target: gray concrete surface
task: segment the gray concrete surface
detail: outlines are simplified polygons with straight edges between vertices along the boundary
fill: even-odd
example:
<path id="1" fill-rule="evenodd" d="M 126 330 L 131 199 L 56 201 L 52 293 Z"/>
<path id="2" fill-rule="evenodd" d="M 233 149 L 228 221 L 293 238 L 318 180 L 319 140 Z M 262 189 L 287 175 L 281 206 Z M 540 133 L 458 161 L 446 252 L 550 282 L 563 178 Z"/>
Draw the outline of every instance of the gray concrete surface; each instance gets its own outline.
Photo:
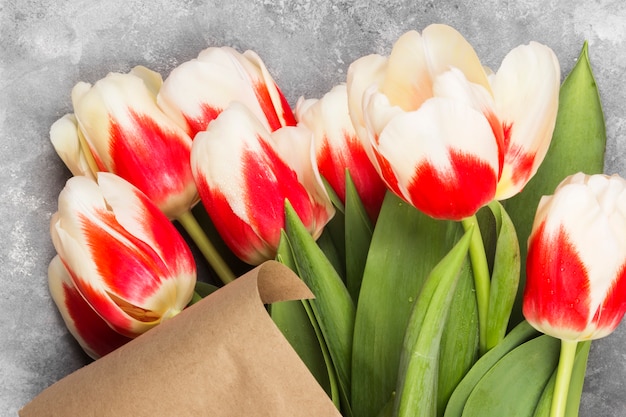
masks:
<path id="1" fill-rule="evenodd" d="M 140 63 L 166 75 L 175 66 L 193 57 L 205 47 L 228 45 L 240 50 L 253 49 L 259 53 L 293 105 L 299 96 L 317 97 L 345 78 L 347 66 L 357 57 L 374 52 L 386 53 L 399 35 L 410 28 L 420 30 L 430 23 L 443 22 L 458 28 L 473 44 L 486 65 L 496 68 L 508 50 L 531 39 L 547 44 L 558 54 L 564 75 L 572 68 L 584 40 L 589 40 L 589 50 L 605 109 L 609 145 L 606 158 L 606 172 L 626 174 L 626 88 L 626 4 L 620 0 L 534 0 L 430 1 L 398 0 L 373 1 L 303 0 L 224 1 L 208 0 L 108 0 L 104 2 L 81 0 L 0 0 L 0 234 L 2 241 L 0 252 L 0 416 L 14 416 L 19 408 L 47 386 L 81 366 L 86 360 L 66 331 L 49 297 L 46 282 L 46 267 L 54 252 L 48 234 L 49 217 L 56 208 L 56 198 L 68 175 L 49 143 L 48 130 L 55 120 L 71 109 L 69 91 L 78 80 L 94 82 L 110 71 L 125 71 Z M 626 326 L 622 325 L 614 335 L 593 343 L 580 416 L 626 416 Z"/>

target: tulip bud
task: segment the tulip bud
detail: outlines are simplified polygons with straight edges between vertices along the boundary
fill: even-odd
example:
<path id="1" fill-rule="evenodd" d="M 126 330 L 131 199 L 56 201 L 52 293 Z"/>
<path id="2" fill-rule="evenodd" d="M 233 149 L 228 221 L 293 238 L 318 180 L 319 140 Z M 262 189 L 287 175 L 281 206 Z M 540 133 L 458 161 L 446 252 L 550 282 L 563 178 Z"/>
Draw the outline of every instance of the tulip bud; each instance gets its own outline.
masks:
<path id="1" fill-rule="evenodd" d="M 99 171 L 112 172 L 129 181 L 143 192 L 170 218 L 176 218 L 187 211 L 198 199 L 189 164 L 191 138 L 157 107 L 156 96 L 161 84 L 160 75 L 143 67 L 137 67 L 127 74 L 112 73 L 92 85 L 80 81 L 72 90 L 72 100 L 79 131 L 84 137 L 85 147 L 80 147 L 84 151 L 88 149 Z M 53 140 L 57 137 L 55 132 Z"/>
<path id="2" fill-rule="evenodd" d="M 565 179 L 556 189 L 554 195 L 541 197 L 528 244 L 527 279 L 524 295 L 523 312 L 529 323 L 539 330 L 554 337 L 566 340 L 581 341 L 600 338 L 609 334 L 616 328 L 626 311 L 626 181 L 618 176 L 590 175 L 579 173 Z"/>
<path id="3" fill-rule="evenodd" d="M 387 188 L 366 153 L 371 148 L 363 144 L 355 132 L 348 110 L 347 91 L 345 85 L 339 85 L 335 87 L 320 100 L 300 100 L 297 105 L 296 112 L 298 122 L 313 131 L 316 155 L 316 161 L 321 175 L 325 178 L 344 204 L 345 194 L 346 170 L 348 170 L 358 193 L 371 219 L 376 220 Z"/>
<path id="4" fill-rule="evenodd" d="M 285 127 L 271 134 L 247 107 L 239 103 L 234 103 L 212 122 L 207 131 L 198 133 L 193 143 L 191 158 L 191 165 L 201 199 L 219 233 L 231 250 L 241 259 L 250 264 L 258 264 L 265 260 L 273 259 L 280 239 L 280 234 L 285 225 L 284 200 L 289 201 L 304 224 L 314 238 L 319 237 L 326 223 L 332 218 L 334 211 L 313 161 L 312 136 L 308 129 L 297 127 Z"/>
<path id="5" fill-rule="evenodd" d="M 76 313 L 87 308 L 73 302 L 79 294 L 89 306 L 111 329 L 127 338 L 133 338 L 181 311 L 191 299 L 196 279 L 196 271 L 193 257 L 183 238 L 172 224 L 147 196 L 123 179 L 110 173 L 97 173 L 97 181 L 82 176 L 70 178 L 59 196 L 59 206 L 51 221 L 51 235 L 54 246 L 69 278 L 65 277 L 59 266 L 51 267 L 50 282 L 51 290 L 64 317 L 70 317 L 78 334 L 90 348 L 89 353 L 102 354 L 103 350 L 98 348 L 99 337 L 86 335 L 84 331 L 95 331 L 90 324 L 95 320 L 91 314 L 84 315 Z"/>

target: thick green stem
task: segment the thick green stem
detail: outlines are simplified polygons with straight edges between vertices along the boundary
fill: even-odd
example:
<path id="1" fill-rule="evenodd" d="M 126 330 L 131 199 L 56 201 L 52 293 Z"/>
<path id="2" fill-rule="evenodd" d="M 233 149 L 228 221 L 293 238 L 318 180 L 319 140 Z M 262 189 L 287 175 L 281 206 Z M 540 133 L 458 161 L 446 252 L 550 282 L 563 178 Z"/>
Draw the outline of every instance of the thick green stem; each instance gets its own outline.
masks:
<path id="1" fill-rule="evenodd" d="M 462 220 L 462 225 L 466 231 L 474 225 L 474 230 L 472 234 L 469 250 L 469 254 L 474 278 L 477 304 L 479 327 L 479 344 L 480 356 L 487 352 L 487 336 L 489 308 L 490 290 L 490 276 L 489 269 L 482 237 L 476 216 L 474 215 Z"/>
<path id="2" fill-rule="evenodd" d="M 562 417 L 565 415 L 572 371 L 576 355 L 577 341 L 562 340 L 558 367 L 555 386 L 551 406 L 550 417 Z"/>
<path id="3" fill-rule="evenodd" d="M 193 240 L 205 258 L 224 284 L 227 284 L 235 279 L 234 274 L 210 241 L 190 211 L 186 212 L 177 219 Z"/>

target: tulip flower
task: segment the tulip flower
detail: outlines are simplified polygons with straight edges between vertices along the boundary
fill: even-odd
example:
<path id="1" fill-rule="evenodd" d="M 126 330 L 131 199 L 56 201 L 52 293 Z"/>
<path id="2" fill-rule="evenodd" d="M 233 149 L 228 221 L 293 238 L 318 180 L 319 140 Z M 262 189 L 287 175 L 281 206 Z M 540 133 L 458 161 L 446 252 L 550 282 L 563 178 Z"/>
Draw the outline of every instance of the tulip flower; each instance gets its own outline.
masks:
<path id="1" fill-rule="evenodd" d="M 156 97 L 162 81 L 160 75 L 143 67 L 137 67 L 127 74 L 111 73 L 93 85 L 81 81 L 72 89 L 72 101 L 79 132 L 84 138 L 85 146 L 82 150 L 91 154 L 99 171 L 112 172 L 129 181 L 143 192 L 170 218 L 177 218 L 188 210 L 198 199 L 189 164 L 191 138 L 159 109 L 156 103 Z M 57 132 L 53 131 L 53 142 L 56 142 Z"/>
<path id="2" fill-rule="evenodd" d="M 298 122 L 312 131 L 314 136 L 317 164 L 321 175 L 325 178 L 344 204 L 345 202 L 345 183 L 346 169 L 348 170 L 358 193 L 371 219 L 376 220 L 387 188 L 367 156 L 366 148 L 357 135 L 355 131 L 348 111 L 347 92 L 345 85 L 338 85 L 319 100 L 299 100 L 296 109 L 296 114 Z"/>
<path id="3" fill-rule="evenodd" d="M 601 338 L 611 333 L 619 323 L 626 311 L 626 181 L 617 176 L 594 175 L 590 176 L 579 173 L 565 179 L 556 189 L 554 195 L 541 197 L 528 243 L 527 278 L 524 296 L 523 311 L 526 318 L 535 328 L 556 338 L 581 341 Z"/>
<path id="4" fill-rule="evenodd" d="M 528 242 L 527 278 L 523 302 L 523 313 L 529 323 L 538 330 L 561 340 L 561 351 L 550 413 L 551 417 L 562 417 L 565 413 L 568 393 L 578 342 L 600 338 L 608 335 L 618 326 L 626 311 L 626 181 L 619 176 L 589 175 L 578 173 L 563 180 L 556 189 L 554 195 L 541 197 Z"/>
<path id="5" fill-rule="evenodd" d="M 244 104 L 234 102 L 210 124 L 208 130 L 198 133 L 194 139 L 191 156 L 192 169 L 201 199 L 219 233 L 236 256 L 248 263 L 254 265 L 268 259 L 273 259 L 285 224 L 285 199 L 289 201 L 307 229 L 315 239 L 319 237 L 325 224 L 332 218 L 334 211 L 314 164 L 311 131 L 302 127 L 285 127 L 271 133 Z"/>
<path id="6" fill-rule="evenodd" d="M 97 181 L 83 176 L 71 177 L 60 194 L 58 211 L 51 218 L 51 235 L 54 246 L 69 278 L 54 265 L 50 276 L 51 290 L 65 318 L 69 316 L 78 338 L 89 346 L 86 350 L 91 354 L 101 354 L 108 349 L 100 345 L 101 339 L 86 333 L 97 329 L 90 326 L 97 321 L 92 314 L 81 314 L 87 308 L 76 301 L 79 294 L 93 311 L 114 331 L 127 338 L 133 338 L 147 331 L 162 321 L 179 313 L 189 302 L 193 294 L 196 277 L 194 258 L 185 242 L 174 226 L 148 197 L 128 182 L 113 174 L 101 172 L 97 174 Z M 119 338 L 109 342 L 113 348 Z"/>
<path id="7" fill-rule="evenodd" d="M 263 125 L 265 129 L 271 132 L 283 126 L 295 126 L 295 118 L 284 96 L 272 78 L 260 57 L 252 51 L 247 51 L 242 54 L 229 47 L 210 47 L 201 52 L 197 58 L 184 63 L 174 69 L 166 79 L 158 95 L 158 103 L 170 117 L 186 130 L 190 137 L 194 138 L 197 133 L 205 130 L 210 122 L 231 103 L 236 101 L 245 105 Z"/>
<path id="8" fill-rule="evenodd" d="M 51 295 L 69 331 L 83 349 L 91 358 L 96 359 L 105 355 L 127 343 L 132 339 L 121 334 L 112 329 L 96 312 L 87 302 L 73 284 L 70 275 L 58 255 L 53 258 L 48 268 L 49 286 Z"/>
<path id="9" fill-rule="evenodd" d="M 470 44 L 453 28 L 440 24 L 427 27 L 421 34 L 411 30 L 398 39 L 389 57 L 371 55 L 359 59 L 350 66 L 348 76 L 349 109 L 357 131 L 371 147 L 370 154 L 376 167 L 390 189 L 405 200 L 432 217 L 459 221 L 472 215 L 480 208 L 494 199 L 505 199 L 519 192 L 534 174 L 548 149 L 556 118 L 560 80 L 560 68 L 554 53 L 547 47 L 534 42 L 514 49 L 505 57 L 499 70 L 493 75 L 485 69 Z"/>

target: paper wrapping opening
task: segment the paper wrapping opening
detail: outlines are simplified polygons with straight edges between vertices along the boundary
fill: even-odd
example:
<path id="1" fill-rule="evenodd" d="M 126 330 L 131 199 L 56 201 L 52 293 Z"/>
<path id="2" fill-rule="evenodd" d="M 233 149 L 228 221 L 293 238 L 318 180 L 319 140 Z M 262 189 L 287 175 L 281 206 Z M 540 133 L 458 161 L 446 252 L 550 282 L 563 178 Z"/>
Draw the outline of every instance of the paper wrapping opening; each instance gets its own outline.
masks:
<path id="1" fill-rule="evenodd" d="M 316 416 L 341 416 L 336 408 L 272 321 L 262 304 L 314 297 L 306 286 L 289 268 L 273 261 L 268 261 L 119 349 L 64 378 L 46 389 L 19 412 L 20 417 L 61 416 L 168 416 Z"/>

